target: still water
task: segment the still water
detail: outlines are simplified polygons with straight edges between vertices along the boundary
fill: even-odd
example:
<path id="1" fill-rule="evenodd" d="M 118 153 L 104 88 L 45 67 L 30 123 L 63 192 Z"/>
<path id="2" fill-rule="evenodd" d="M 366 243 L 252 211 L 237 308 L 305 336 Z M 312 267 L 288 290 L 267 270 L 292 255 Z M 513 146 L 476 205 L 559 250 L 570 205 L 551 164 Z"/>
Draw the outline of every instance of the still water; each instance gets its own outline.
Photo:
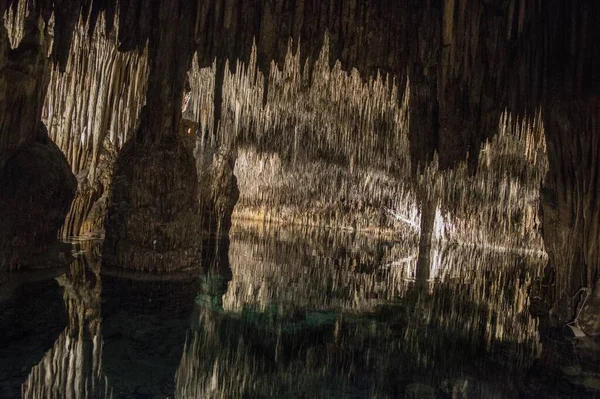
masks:
<path id="1" fill-rule="evenodd" d="M 234 226 L 230 239 L 205 251 L 204 262 L 197 270 L 160 277 L 101 268 L 98 242 L 76 242 L 75 259 L 68 269 L 11 275 L 11 281 L 0 288 L 0 398 L 477 398 L 600 397 L 594 387 L 600 362 L 592 350 L 544 328 L 544 318 L 533 317 L 528 309 L 540 290 L 539 277 L 545 261 L 541 255 L 453 246 L 432 249 L 430 266 L 417 265 L 415 245 L 340 232 Z"/>

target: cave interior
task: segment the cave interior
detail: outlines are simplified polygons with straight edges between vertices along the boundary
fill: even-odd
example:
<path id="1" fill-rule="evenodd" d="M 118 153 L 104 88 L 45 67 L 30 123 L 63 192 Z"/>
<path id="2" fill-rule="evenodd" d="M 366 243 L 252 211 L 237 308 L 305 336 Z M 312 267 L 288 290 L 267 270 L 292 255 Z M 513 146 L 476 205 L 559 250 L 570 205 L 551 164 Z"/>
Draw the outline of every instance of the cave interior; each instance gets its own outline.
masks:
<path id="1" fill-rule="evenodd" d="M 14 321 L 21 311 L 37 317 L 39 303 L 19 299 L 38 295 L 48 302 L 47 348 L 30 350 L 25 374 L 10 381 L 10 368 L 0 369 L 1 395 L 40 398 L 94 391 L 99 397 L 154 397 L 284 397 L 292 391 L 323 398 L 345 386 L 346 397 L 466 397 L 553 397 L 595 397 L 600 391 L 600 48 L 600 1 L 591 0 L 0 0 L 0 279 L 0 324 L 7 332 L 0 349 L 6 359 L 29 345 L 15 337 L 32 326 Z M 162 362 L 135 346 L 136 324 L 152 325 L 149 314 L 171 322 L 156 334 L 170 335 L 160 375 L 170 382 L 155 389 L 140 375 L 119 376 L 117 350 L 97 342 L 110 341 L 119 329 L 131 330 L 132 359 Z M 501 391 L 491 366 L 476 374 L 478 383 L 450 383 L 451 356 L 475 357 L 494 346 L 531 360 L 505 359 L 509 370 L 527 371 L 531 383 Z M 550 384 L 539 363 L 566 374 L 568 388 Z M 401 380 L 391 374 L 411 373 L 412 367 L 440 377 L 420 382 Z M 358 315 L 387 318 L 376 338 Z M 385 355 L 377 372 L 366 358 L 365 345 Z M 441 330 L 433 344 L 419 335 L 423 328 Z M 416 313 L 414 324 L 401 322 L 408 312 Z M 460 349 L 462 339 L 474 348 L 468 355 Z M 581 359 L 577 366 L 561 364 L 568 357 Z M 558 350 L 556 340 L 567 342 L 570 351 Z M 399 367 L 391 356 L 411 359 Z M 418 349 L 431 344 L 448 352 Z M 403 349 L 391 344 L 402 335 Z M 302 330 L 305 344 L 291 331 Z M 72 363 L 52 361 L 61 356 Z"/>

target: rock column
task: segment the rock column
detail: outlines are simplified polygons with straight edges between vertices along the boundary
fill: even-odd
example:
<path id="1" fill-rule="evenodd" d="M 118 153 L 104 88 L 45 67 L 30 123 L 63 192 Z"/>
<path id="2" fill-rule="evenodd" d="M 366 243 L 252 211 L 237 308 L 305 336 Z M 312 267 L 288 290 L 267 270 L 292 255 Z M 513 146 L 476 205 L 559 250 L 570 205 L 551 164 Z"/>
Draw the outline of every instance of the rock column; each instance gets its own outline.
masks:
<path id="1" fill-rule="evenodd" d="M 578 305 L 586 305 L 579 321 L 587 332 L 593 334 L 600 334 L 600 307 L 591 310 L 590 305 L 599 301 L 592 301 L 592 296 L 584 303 L 586 296 L 592 294 L 594 288 L 598 289 L 600 275 L 600 98 L 596 95 L 582 95 L 574 97 L 565 94 L 552 97 L 543 112 L 546 135 L 549 169 L 542 194 L 543 216 L 543 234 L 546 247 L 550 259 L 549 266 L 555 270 L 555 302 L 554 313 L 561 322 L 568 322 L 575 318 Z M 587 293 L 579 290 L 583 287 L 587 289 Z"/>
<path id="2" fill-rule="evenodd" d="M 138 131 L 125 145 L 116 162 L 106 225 L 106 237 L 103 249 L 104 261 L 111 265 L 130 269 L 161 272 L 184 269 L 199 264 L 201 228 L 198 222 L 197 181 L 195 162 L 190 150 L 184 144 L 179 133 L 184 86 L 193 51 L 193 29 L 196 12 L 194 2 L 165 0 L 156 0 L 147 5 L 152 15 L 143 14 L 140 18 L 147 18 L 151 21 L 140 21 L 142 25 L 150 23 L 148 42 L 149 71 L 146 104 L 143 110 Z"/>

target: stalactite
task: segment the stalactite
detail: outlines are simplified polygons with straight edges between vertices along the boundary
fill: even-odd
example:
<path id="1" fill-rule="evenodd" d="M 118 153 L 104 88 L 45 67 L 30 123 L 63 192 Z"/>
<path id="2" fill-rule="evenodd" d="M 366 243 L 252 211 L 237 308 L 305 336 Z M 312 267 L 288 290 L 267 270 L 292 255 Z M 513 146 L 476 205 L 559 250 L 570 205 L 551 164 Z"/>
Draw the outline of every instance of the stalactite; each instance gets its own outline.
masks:
<path id="1" fill-rule="evenodd" d="M 94 30 L 90 32 L 91 26 L 80 19 L 75 32 L 69 58 L 64 73 L 57 69 L 52 70 L 48 92 L 43 109 L 42 118 L 49 128 L 50 135 L 67 157 L 74 173 L 78 175 L 79 189 L 62 231 L 63 236 L 95 234 L 104 229 L 104 218 L 101 214 L 105 212 L 116 154 L 133 134 L 139 122 L 140 111 L 145 102 L 145 95 L 147 76 L 147 49 L 140 53 L 118 51 L 117 32 L 107 34 L 104 28 L 106 14 L 100 14 Z"/>
<path id="2" fill-rule="evenodd" d="M 5 27 L 8 32 L 11 48 L 17 48 L 23 38 L 26 18 L 30 14 L 29 6 L 29 2 L 21 1 L 23 2 L 13 2 L 6 12 L 6 14 L 2 13 Z"/>

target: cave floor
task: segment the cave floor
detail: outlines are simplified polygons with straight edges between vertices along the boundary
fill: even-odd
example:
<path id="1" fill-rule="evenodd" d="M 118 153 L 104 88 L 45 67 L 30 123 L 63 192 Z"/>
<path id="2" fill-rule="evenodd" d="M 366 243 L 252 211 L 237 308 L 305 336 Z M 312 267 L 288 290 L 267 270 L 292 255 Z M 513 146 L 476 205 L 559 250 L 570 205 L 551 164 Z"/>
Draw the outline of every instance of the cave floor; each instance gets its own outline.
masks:
<path id="1" fill-rule="evenodd" d="M 479 398 L 600 397 L 600 358 L 597 341 L 587 338 L 569 338 L 562 332 L 545 329 L 545 322 L 529 314 L 529 306 L 538 286 L 544 259 L 535 256 L 458 247 L 432 249 L 431 265 L 417 267 L 416 247 L 346 232 L 235 225 L 228 240 L 222 240 L 205 254 L 197 270 L 165 276 L 102 269 L 97 241 L 74 242 L 75 262 L 67 269 L 15 274 L 0 289 L 0 397 L 66 397 L 75 392 L 87 392 L 90 397 L 137 398 L 209 397 L 286 398 Z"/>

